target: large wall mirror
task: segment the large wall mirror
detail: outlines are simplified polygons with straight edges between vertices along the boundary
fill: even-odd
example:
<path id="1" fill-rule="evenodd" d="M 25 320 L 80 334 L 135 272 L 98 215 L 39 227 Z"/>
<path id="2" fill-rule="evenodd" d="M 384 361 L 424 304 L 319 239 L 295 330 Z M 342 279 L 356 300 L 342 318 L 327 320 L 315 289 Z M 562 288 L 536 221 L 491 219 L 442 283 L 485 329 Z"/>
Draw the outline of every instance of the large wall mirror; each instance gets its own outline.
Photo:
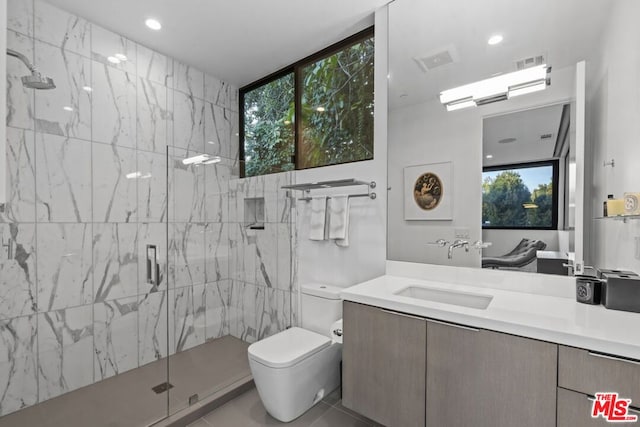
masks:
<path id="1" fill-rule="evenodd" d="M 475 1 L 397 0 L 389 5 L 389 32 L 388 259 L 424 263 L 517 270 L 555 274 L 572 274 L 572 258 L 581 266 L 585 246 L 584 219 L 592 214 L 584 210 L 585 182 L 591 182 L 591 167 L 585 163 L 585 134 L 586 72 L 611 14 L 612 1 L 591 0 L 535 1 L 491 0 Z M 471 84 L 498 77 L 504 81 L 479 88 Z M 425 209 L 412 206 L 428 199 L 435 208 Z M 515 71 L 522 81 L 504 83 Z M 532 77 L 537 69 L 545 69 L 543 78 Z M 453 246 L 454 241 L 470 243 Z M 441 93 L 458 87 L 457 92 Z"/>

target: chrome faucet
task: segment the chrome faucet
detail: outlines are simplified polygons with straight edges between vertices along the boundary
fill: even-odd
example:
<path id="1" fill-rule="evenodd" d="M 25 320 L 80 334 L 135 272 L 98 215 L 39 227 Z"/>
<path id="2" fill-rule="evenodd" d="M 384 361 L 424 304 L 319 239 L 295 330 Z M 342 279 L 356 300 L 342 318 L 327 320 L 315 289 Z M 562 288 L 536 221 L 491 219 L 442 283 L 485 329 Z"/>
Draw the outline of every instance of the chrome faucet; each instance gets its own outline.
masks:
<path id="1" fill-rule="evenodd" d="M 452 259 L 453 257 L 453 250 L 456 248 L 464 247 L 465 248 L 465 252 L 469 252 L 469 243 L 467 240 L 463 240 L 457 239 L 459 240 L 455 240 L 452 244 L 451 243 L 448 249 L 448 259 Z"/>

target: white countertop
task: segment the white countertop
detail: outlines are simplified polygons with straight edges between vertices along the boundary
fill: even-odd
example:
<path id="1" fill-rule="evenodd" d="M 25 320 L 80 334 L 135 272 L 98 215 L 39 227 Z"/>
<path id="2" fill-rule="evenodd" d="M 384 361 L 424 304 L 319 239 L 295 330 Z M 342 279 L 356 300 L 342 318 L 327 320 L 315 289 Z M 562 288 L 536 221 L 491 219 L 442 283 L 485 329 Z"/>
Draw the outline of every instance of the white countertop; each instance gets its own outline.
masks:
<path id="1" fill-rule="evenodd" d="M 455 283 L 442 280 L 442 273 L 437 281 L 396 275 L 385 275 L 345 289 L 341 294 L 344 300 L 371 305 L 404 313 L 537 339 L 640 360 L 640 313 L 633 313 L 609 310 L 602 306 L 595 306 L 577 303 L 574 298 L 568 298 L 566 292 L 562 295 L 556 295 L 529 293 L 521 289 L 517 291 L 505 290 L 502 282 L 500 289 L 492 287 L 488 282 L 475 285 Z M 487 309 L 477 309 L 401 296 L 393 294 L 411 285 L 494 296 Z M 517 275 L 505 275 L 510 280 L 523 280 Z M 480 270 L 475 270 L 480 282 L 483 275 Z M 392 268 L 395 274 L 400 268 Z M 565 278 L 566 285 L 569 279 Z"/>

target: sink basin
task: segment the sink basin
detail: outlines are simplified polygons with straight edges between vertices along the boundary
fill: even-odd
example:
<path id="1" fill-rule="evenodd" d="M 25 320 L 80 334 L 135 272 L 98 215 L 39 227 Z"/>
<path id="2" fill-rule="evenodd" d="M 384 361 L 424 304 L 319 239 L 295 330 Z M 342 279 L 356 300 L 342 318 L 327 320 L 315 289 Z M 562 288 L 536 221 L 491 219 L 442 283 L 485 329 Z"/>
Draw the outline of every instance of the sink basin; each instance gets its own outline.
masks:
<path id="1" fill-rule="evenodd" d="M 394 295 L 402 296 L 429 301 L 448 304 L 461 306 L 478 309 L 486 309 L 492 300 L 493 296 L 465 292 L 453 291 L 439 289 L 422 286 L 410 286 L 394 293 Z"/>

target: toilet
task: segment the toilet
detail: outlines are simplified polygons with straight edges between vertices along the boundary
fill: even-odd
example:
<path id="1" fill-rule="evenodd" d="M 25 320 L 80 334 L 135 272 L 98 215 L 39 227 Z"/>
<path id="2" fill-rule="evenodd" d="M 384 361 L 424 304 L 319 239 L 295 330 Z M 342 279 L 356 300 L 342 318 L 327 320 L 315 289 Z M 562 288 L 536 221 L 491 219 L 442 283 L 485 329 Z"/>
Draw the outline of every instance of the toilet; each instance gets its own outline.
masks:
<path id="1" fill-rule="evenodd" d="M 342 302 L 339 295 L 342 289 L 322 284 L 309 284 L 301 286 L 301 327 L 293 327 L 252 344 L 248 349 L 249 364 L 258 393 L 268 413 L 279 421 L 288 422 L 297 418 L 338 387 L 340 383 L 340 364 L 342 352 L 342 345 L 337 337 L 332 334 L 332 325 L 342 317 Z"/>

